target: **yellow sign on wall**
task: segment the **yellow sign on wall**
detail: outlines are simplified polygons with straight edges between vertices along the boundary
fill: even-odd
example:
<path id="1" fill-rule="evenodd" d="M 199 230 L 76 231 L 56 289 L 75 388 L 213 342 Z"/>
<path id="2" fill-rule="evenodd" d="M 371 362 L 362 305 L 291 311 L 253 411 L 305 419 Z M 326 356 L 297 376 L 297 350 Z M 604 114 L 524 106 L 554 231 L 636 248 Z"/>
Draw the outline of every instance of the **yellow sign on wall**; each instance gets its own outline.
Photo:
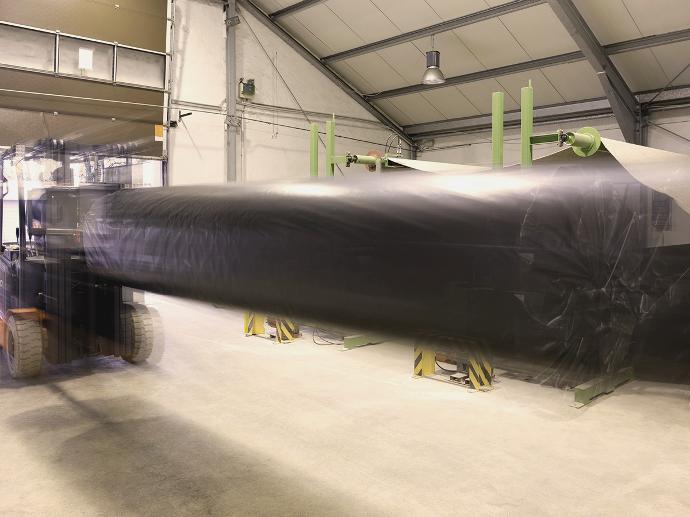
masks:
<path id="1" fill-rule="evenodd" d="M 157 142 L 162 142 L 164 138 L 164 126 L 162 125 L 156 124 L 154 127 L 154 140 Z"/>

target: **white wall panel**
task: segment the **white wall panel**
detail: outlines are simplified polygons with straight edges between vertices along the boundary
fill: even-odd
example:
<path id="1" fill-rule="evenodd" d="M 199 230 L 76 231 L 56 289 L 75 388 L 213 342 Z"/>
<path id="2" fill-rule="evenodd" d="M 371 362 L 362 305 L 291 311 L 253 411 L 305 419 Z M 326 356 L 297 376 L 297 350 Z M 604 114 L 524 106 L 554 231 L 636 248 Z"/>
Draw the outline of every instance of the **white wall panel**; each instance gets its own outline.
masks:
<path id="1" fill-rule="evenodd" d="M 687 28 L 690 26 L 690 3 L 686 0 L 623 0 L 623 2 L 634 21 L 644 36 L 664 33 Z"/>
<path id="2" fill-rule="evenodd" d="M 308 29 L 294 15 L 282 17 L 278 20 L 278 24 L 284 28 L 289 34 L 318 57 L 322 57 L 333 53 L 333 49 L 331 48 Z"/>
<path id="3" fill-rule="evenodd" d="M 400 31 L 407 32 L 432 25 L 441 22 L 442 18 L 423 0 L 418 0 L 401 2 L 401 0 L 372 0 L 373 4 L 385 14 Z"/>
<path id="4" fill-rule="evenodd" d="M 578 50 L 577 45 L 571 37 L 547 4 L 543 4 L 538 6 L 514 12 L 500 17 L 501 21 L 523 49 L 527 52 L 531 59 L 535 59 Z"/>
<path id="5" fill-rule="evenodd" d="M 329 0 L 324 4 L 328 7 L 336 14 L 343 24 L 347 25 L 351 30 L 361 38 L 364 43 L 369 43 L 397 35 L 401 32 L 370 0 Z"/>
<path id="6" fill-rule="evenodd" d="M 642 49 L 636 51 L 628 52 L 611 56 L 611 60 L 626 82 L 632 91 L 643 91 L 661 87 L 665 85 L 669 79 L 651 49 Z"/>
<path id="7" fill-rule="evenodd" d="M 462 41 L 484 67 L 492 68 L 529 60 L 529 56 L 520 46 L 503 24 L 496 18 L 457 29 L 453 32 L 459 35 Z"/>
<path id="8" fill-rule="evenodd" d="M 426 63 L 425 52 L 421 50 L 413 43 L 405 43 L 405 44 L 389 47 L 376 52 L 405 80 L 406 84 L 414 84 L 419 83 L 426 68 Z M 443 58 L 453 59 L 447 54 L 442 57 L 442 67 L 444 63 Z"/>
<path id="9" fill-rule="evenodd" d="M 373 52 L 353 57 L 343 61 L 355 69 L 359 74 L 363 76 L 373 89 L 365 93 L 374 93 L 404 86 L 408 84 L 404 77 L 399 74 L 396 69 L 387 62 L 376 52 Z M 423 71 L 423 68 L 420 72 L 420 78 Z"/>
<path id="10" fill-rule="evenodd" d="M 372 103 L 380 109 L 390 117 L 397 122 L 402 125 L 409 125 L 414 123 L 414 120 L 409 116 L 398 108 L 390 99 L 381 99 Z"/>
<path id="11" fill-rule="evenodd" d="M 435 107 L 438 112 L 442 113 L 443 117 L 447 119 L 467 117 L 479 114 L 479 110 L 464 96 L 459 88 L 452 86 L 451 87 L 435 89 L 427 91 L 421 94 L 425 99 Z"/>
<path id="12" fill-rule="evenodd" d="M 225 98 L 225 27 L 222 6 L 195 0 L 176 0 L 176 18 L 173 98 L 208 104 L 219 105 Z"/>
<path id="13" fill-rule="evenodd" d="M 407 114 L 415 123 L 429 122 L 445 118 L 443 114 L 439 111 L 419 93 L 412 94 L 391 98 L 390 101 L 403 112 Z"/>
<path id="14" fill-rule="evenodd" d="M 244 18 L 237 27 L 237 77 L 252 78 L 256 81 L 255 102 L 298 108 L 286 87 L 276 77 L 273 67 L 249 29 L 248 21 L 272 58 L 278 53 L 278 67 L 303 108 L 309 111 L 337 114 L 337 135 L 371 141 L 376 144 L 337 138 L 337 152 L 365 153 L 373 148 L 381 149 L 391 132 L 336 86 L 316 68 L 304 60 L 258 21 L 243 11 Z M 237 174 L 242 181 L 254 181 L 307 177 L 309 173 L 309 142 L 308 123 L 300 113 L 280 112 L 276 113 L 257 107 L 245 106 L 240 103 L 239 109 L 246 117 L 238 136 Z M 178 45 L 185 45 L 175 63 L 176 99 L 219 105 L 225 99 L 225 30 L 222 6 L 201 0 L 177 0 L 179 26 Z M 170 174 L 172 184 L 223 183 L 225 176 L 225 146 L 224 115 L 195 113 L 184 119 L 185 125 L 171 131 Z M 311 119 L 324 127 L 325 117 L 310 115 Z M 299 129 L 272 126 L 273 122 Z M 342 169 L 348 174 L 359 172 L 352 169 Z M 193 23 L 194 31 L 188 31 Z M 362 120 L 345 119 L 351 117 Z"/>
<path id="15" fill-rule="evenodd" d="M 348 82 L 356 90 L 361 93 L 372 92 L 377 89 L 368 81 L 366 77 L 348 63 L 345 61 L 340 61 L 330 65 L 332 69 Z"/>
<path id="16" fill-rule="evenodd" d="M 604 97 L 605 93 L 597 76 L 590 64 L 586 60 L 576 62 L 563 64 L 541 69 L 541 71 L 549 80 L 551 84 L 566 101 L 571 101 Z"/>
<path id="17" fill-rule="evenodd" d="M 621 0 L 573 0 L 576 6 L 598 40 L 602 45 L 628 40 L 642 36 L 632 17 Z"/>
<path id="18" fill-rule="evenodd" d="M 293 16 L 305 26 L 310 31 L 330 48 L 335 52 L 338 52 L 362 45 L 365 42 L 358 36 L 346 25 L 342 21 L 335 13 L 324 4 L 318 4 L 310 8 L 296 13 Z"/>
<path id="19" fill-rule="evenodd" d="M 685 85 L 690 84 L 690 68 L 685 69 L 690 61 L 690 41 L 686 41 L 652 48 L 651 50 L 665 73 L 666 77 L 670 80 L 674 78 L 680 73 L 680 75 L 674 80 L 673 85 Z"/>
<path id="20" fill-rule="evenodd" d="M 448 20 L 486 9 L 489 5 L 483 0 L 426 0 L 426 3 L 444 20 Z"/>

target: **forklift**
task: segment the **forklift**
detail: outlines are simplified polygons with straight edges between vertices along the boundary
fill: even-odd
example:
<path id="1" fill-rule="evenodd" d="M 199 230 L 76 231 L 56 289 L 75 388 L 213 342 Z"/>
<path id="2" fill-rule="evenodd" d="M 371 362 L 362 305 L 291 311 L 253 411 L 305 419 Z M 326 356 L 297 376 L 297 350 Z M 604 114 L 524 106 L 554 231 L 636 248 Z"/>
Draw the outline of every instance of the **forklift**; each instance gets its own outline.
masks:
<path id="1" fill-rule="evenodd" d="M 84 156 L 84 148 L 72 149 L 62 141 L 45 140 L 29 148 L 19 145 L 13 146 L 0 155 L 0 341 L 11 377 L 17 379 L 39 376 L 43 363 L 64 364 L 88 356 L 116 356 L 134 364 L 146 361 L 153 351 L 154 337 L 153 317 L 144 304 L 135 302 L 135 290 L 98 277 L 87 269 L 80 222 L 94 200 L 131 185 L 131 158 L 125 159 L 130 168 L 122 167 L 110 178 L 87 167 L 87 180 L 94 183 L 74 185 L 69 158 Z M 5 242 L 2 233 L 8 180 L 5 176 L 6 162 L 16 163 L 18 223 L 14 242 Z M 47 185 L 26 193 L 24 167 L 29 161 L 46 158 L 59 165 L 52 172 Z M 123 150 L 119 147 L 108 149 L 118 157 Z M 102 156 L 109 151 L 101 148 L 97 151 Z"/>

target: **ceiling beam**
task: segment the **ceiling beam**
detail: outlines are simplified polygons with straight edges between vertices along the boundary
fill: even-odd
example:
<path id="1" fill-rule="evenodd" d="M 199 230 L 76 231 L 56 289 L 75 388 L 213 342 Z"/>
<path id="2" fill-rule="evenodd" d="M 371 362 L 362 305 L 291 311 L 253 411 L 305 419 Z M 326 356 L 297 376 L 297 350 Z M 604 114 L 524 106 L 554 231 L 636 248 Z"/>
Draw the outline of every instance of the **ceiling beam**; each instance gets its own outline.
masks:
<path id="1" fill-rule="evenodd" d="M 404 131 L 401 126 L 396 123 L 380 110 L 368 102 L 357 92 L 351 87 L 338 75 L 329 68 L 324 65 L 321 61 L 283 29 L 272 20 L 258 7 L 254 4 L 252 0 L 236 0 L 237 4 L 257 19 L 303 58 L 315 67 L 351 98 L 383 124 L 398 135 L 409 145 L 413 146 L 413 140 Z"/>
<path id="2" fill-rule="evenodd" d="M 454 85 L 459 85 L 481 80 L 489 79 L 520 72 L 577 61 L 585 60 L 585 55 L 581 50 L 567 53 L 523 62 L 447 78 L 445 83 L 438 85 L 430 85 L 416 84 L 363 96 L 367 99 L 372 101 Z M 658 46 L 671 43 L 690 40 L 690 28 L 665 34 L 643 37 L 603 46 L 606 55 L 611 55 Z"/>
<path id="3" fill-rule="evenodd" d="M 579 61 L 585 58 L 581 51 L 575 51 L 569 53 L 512 64 L 453 77 L 446 78 L 445 83 L 432 85 L 416 84 L 367 95 L 363 95 L 367 100 L 372 101 L 440 88 L 494 78 L 511 74 L 570 62 Z"/>
<path id="4" fill-rule="evenodd" d="M 325 0 L 302 0 L 279 10 L 269 14 L 270 19 L 275 20 L 281 17 L 289 15 L 311 7 L 324 1 Z"/>
<path id="5" fill-rule="evenodd" d="M 614 115 L 610 104 L 606 98 L 601 98 L 539 107 L 534 109 L 535 123 L 543 123 L 581 119 L 588 119 Z M 407 133 L 417 140 L 434 136 L 441 136 L 469 132 L 487 130 L 491 128 L 491 114 L 483 115 L 409 125 L 404 127 Z M 657 96 L 657 91 L 636 93 L 637 100 L 650 111 L 672 109 L 690 105 L 690 85 L 667 90 Z M 516 127 L 520 125 L 520 110 L 513 110 L 505 113 L 504 119 L 505 127 Z M 649 104 L 650 99 L 654 99 L 653 103 Z"/>
<path id="6" fill-rule="evenodd" d="M 603 46 L 608 55 L 617 54 L 637 50 L 674 43 L 690 40 L 690 29 L 683 29 L 677 31 L 655 35 L 648 36 L 611 44 Z"/>
<path id="7" fill-rule="evenodd" d="M 535 6 L 544 3 L 546 0 L 512 0 L 512 1 L 485 9 L 480 11 L 401 34 L 327 56 L 321 59 L 326 63 L 330 63 L 369 53 L 386 48 L 462 27 Z"/>
<path id="8" fill-rule="evenodd" d="M 559 20 L 576 43 L 589 63 L 594 69 L 599 79 L 620 128 L 626 141 L 634 143 L 641 143 L 640 110 L 639 103 L 624 80 L 611 61 L 605 50 L 600 44 L 571 0 L 547 0 L 550 6 Z"/>

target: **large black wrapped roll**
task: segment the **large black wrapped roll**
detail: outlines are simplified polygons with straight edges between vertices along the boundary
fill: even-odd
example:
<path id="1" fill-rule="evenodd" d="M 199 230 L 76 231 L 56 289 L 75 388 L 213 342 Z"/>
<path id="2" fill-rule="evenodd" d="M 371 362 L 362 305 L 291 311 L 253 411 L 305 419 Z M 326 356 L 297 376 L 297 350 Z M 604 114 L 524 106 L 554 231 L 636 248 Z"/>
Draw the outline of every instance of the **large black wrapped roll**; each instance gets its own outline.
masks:
<path id="1" fill-rule="evenodd" d="M 627 354 L 632 330 L 639 316 L 639 281 L 644 255 L 639 219 L 640 185 L 622 169 L 564 167 L 465 175 L 390 175 L 356 179 L 331 179 L 290 183 L 124 190 L 98 200 L 84 223 L 84 243 L 90 269 L 133 287 L 279 314 L 294 318 L 392 334 L 412 339 L 481 340 L 500 352 L 546 354 L 563 367 L 594 362 L 604 369 L 616 368 Z"/>

